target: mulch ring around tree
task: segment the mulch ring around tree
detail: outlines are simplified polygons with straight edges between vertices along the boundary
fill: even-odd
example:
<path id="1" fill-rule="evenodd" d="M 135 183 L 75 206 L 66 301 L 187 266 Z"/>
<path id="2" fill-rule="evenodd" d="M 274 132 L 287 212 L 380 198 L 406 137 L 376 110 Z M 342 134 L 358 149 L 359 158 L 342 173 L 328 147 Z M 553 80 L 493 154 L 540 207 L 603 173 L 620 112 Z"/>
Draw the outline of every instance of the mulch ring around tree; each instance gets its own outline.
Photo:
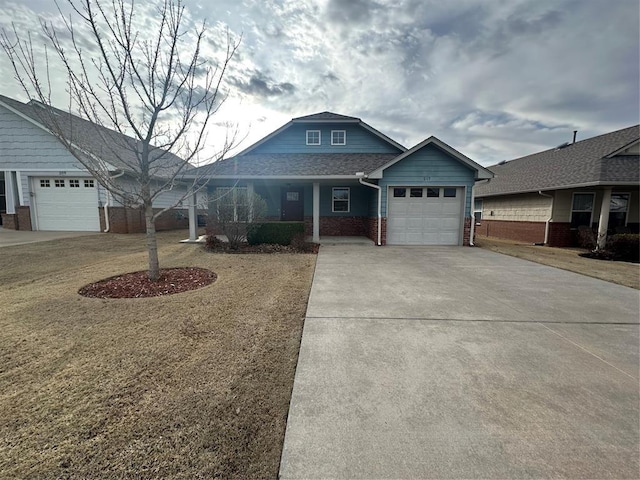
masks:
<path id="1" fill-rule="evenodd" d="M 149 279 L 147 271 L 138 271 L 115 276 L 89 284 L 81 288 L 78 292 L 81 296 L 96 298 L 142 298 L 169 295 L 202 288 L 212 283 L 217 279 L 217 275 L 213 271 L 196 267 L 180 267 L 180 268 L 160 269 L 160 278 L 154 282 Z"/>

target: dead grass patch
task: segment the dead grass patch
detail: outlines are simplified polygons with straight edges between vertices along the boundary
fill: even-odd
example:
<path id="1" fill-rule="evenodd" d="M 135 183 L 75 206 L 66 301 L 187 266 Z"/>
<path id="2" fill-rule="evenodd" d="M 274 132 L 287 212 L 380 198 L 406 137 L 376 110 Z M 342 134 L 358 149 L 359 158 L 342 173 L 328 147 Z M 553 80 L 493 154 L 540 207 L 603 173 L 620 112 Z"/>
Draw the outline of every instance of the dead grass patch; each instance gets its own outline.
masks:
<path id="1" fill-rule="evenodd" d="M 640 265 L 626 262 L 618 262 L 581 257 L 579 253 L 587 253 L 586 249 L 570 248 L 557 248 L 545 246 L 539 246 L 512 241 L 483 237 L 476 237 L 475 244 L 480 247 L 500 253 L 551 266 L 574 272 L 637 289 L 640 289 Z"/>
<path id="2" fill-rule="evenodd" d="M 160 233 L 160 259 L 163 267 L 196 266 L 216 271 L 219 279 L 208 287 L 176 295 L 138 299 L 105 300 L 78 296 L 77 290 L 85 284 L 123 272 L 145 268 L 144 240 L 139 236 L 102 235 L 0 249 L 0 283 L 2 287 L 0 329 L 0 467 L 3 478 L 276 478 L 302 327 L 315 259 L 314 255 L 218 255 L 205 252 L 200 246 L 176 244 L 185 232 Z"/>

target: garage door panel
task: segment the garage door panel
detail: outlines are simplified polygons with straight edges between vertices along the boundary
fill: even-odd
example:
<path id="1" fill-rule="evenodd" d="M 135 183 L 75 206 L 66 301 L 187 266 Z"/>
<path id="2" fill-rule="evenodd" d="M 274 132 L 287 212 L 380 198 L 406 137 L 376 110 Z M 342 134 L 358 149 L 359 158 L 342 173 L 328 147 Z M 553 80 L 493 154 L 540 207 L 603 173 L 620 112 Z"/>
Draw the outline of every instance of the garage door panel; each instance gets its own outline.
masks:
<path id="1" fill-rule="evenodd" d="M 83 178 L 76 179 L 70 178 L 51 177 L 34 179 L 34 199 L 37 222 L 37 229 L 42 230 L 65 231 L 100 231 L 98 208 L 98 193 L 95 181 Z"/>
<path id="2" fill-rule="evenodd" d="M 389 190 L 387 229 L 387 243 L 402 245 L 458 245 L 460 237 L 463 194 L 457 187 L 455 197 L 444 197 L 444 187 L 436 187 L 441 196 L 435 197 L 393 197 L 393 188 Z"/>

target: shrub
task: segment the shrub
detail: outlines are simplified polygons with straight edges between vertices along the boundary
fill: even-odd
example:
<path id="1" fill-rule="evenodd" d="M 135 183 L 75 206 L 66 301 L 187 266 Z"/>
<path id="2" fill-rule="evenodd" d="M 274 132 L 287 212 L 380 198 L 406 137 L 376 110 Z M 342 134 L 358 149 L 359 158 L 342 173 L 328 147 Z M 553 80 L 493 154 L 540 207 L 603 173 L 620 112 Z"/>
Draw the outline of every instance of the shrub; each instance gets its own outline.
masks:
<path id="1" fill-rule="evenodd" d="M 617 234 L 608 238 L 606 246 L 606 250 L 610 253 L 612 259 L 617 260 L 639 263 L 640 261 L 640 234 Z"/>
<path id="2" fill-rule="evenodd" d="M 265 222 L 267 223 L 253 224 L 247 233 L 247 242 L 251 245 L 263 244 L 266 243 L 271 244 L 290 245 L 295 235 L 300 234 L 304 235 L 304 222 Z"/>
<path id="3" fill-rule="evenodd" d="M 213 215 L 214 223 L 220 228 L 222 232 L 227 238 L 231 249 L 237 250 L 242 242 L 246 239 L 247 234 L 257 223 L 262 221 L 267 211 L 267 205 L 264 199 L 255 193 L 249 195 L 245 189 L 234 189 L 232 188 L 221 195 L 212 201 L 210 211 Z"/>

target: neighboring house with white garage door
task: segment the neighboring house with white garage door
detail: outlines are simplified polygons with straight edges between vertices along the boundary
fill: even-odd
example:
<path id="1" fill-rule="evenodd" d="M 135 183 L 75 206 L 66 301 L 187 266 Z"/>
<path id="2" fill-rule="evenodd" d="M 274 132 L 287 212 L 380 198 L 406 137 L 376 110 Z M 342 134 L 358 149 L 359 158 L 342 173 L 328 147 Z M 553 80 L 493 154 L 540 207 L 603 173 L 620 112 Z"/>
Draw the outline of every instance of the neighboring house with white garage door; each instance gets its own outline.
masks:
<path id="1" fill-rule="evenodd" d="M 117 233 L 144 232 L 144 219 L 141 209 L 124 206 L 89 174 L 44 125 L 43 116 L 39 110 L 43 108 L 36 102 L 23 103 L 0 95 L 0 210 L 2 226 L 9 229 L 28 230 L 89 231 L 109 231 Z M 105 148 L 103 136 L 95 134 L 97 126 L 75 116 L 71 116 L 73 123 L 72 135 L 83 140 L 83 147 L 87 153 L 106 163 L 121 186 L 132 182 L 121 162 L 111 154 L 113 148 Z M 186 207 L 165 212 L 156 222 L 156 229 L 186 228 L 187 224 Z M 176 187 L 174 191 L 162 193 L 154 203 L 154 208 L 161 209 L 173 206 L 185 194 L 185 187 Z M 128 141 L 132 140 L 117 133 L 102 129 L 114 138 L 118 137 Z M 184 161 L 170 154 L 170 161 L 178 163 Z"/>
<path id="2" fill-rule="evenodd" d="M 224 195 L 241 200 L 247 192 L 256 192 L 267 201 L 269 219 L 277 221 L 304 221 L 308 233 L 317 242 L 320 236 L 367 236 L 380 245 L 468 245 L 470 240 L 472 191 L 475 180 L 491 178 L 492 173 L 443 142 L 432 136 L 409 150 L 359 119 L 329 112 L 296 118 L 235 156 L 218 162 L 209 184 L 209 198 L 215 198 Z M 218 233 L 216 225 L 209 225 L 209 233 Z"/>

